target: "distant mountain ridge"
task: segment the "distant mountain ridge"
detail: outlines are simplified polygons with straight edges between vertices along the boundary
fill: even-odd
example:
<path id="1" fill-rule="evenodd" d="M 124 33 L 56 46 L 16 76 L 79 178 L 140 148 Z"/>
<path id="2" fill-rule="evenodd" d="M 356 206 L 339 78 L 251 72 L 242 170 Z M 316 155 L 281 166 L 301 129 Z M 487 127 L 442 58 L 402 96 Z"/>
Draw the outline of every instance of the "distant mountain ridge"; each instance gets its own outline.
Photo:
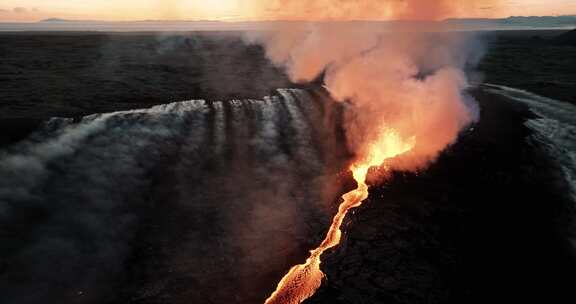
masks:
<path id="1" fill-rule="evenodd" d="M 564 16 L 513 16 L 505 18 L 489 19 L 491 18 L 469 18 L 459 19 L 453 18 L 444 20 L 444 22 L 455 24 L 471 24 L 476 25 L 489 24 L 503 26 L 519 26 L 542 27 L 565 27 L 572 26 L 576 27 L 576 15 L 566 15 Z"/>
<path id="2" fill-rule="evenodd" d="M 302 21 L 278 20 L 244 21 L 220 20 L 156 20 L 122 21 L 80 20 L 57 18 L 49 18 L 33 23 L 16 23 L 12 22 L 4 23 L 0 22 L 0 31 L 117 31 L 121 32 L 148 31 L 242 31 L 261 30 L 269 26 L 291 26 Z M 424 30 L 445 29 L 472 31 L 508 30 L 549 29 L 563 29 L 576 28 L 576 15 L 567 15 L 565 16 L 530 16 L 526 17 L 518 16 L 497 19 L 483 18 L 475 18 L 447 19 L 439 21 L 419 21 L 401 20 L 389 21 L 359 20 L 337 21 L 326 20 L 313 22 L 320 25 L 341 24 L 364 24 L 378 28 L 390 25 L 408 29 L 420 29 Z"/>
<path id="3" fill-rule="evenodd" d="M 91 20 L 75 20 L 71 19 L 53 18 L 50 18 L 46 19 L 38 21 L 38 23 L 104 23 L 107 21 Z"/>
<path id="4" fill-rule="evenodd" d="M 38 23 L 148 23 L 152 23 L 169 22 L 176 23 L 197 22 L 208 23 L 206 22 L 219 23 L 223 21 L 215 20 L 147 20 L 125 21 L 115 21 L 93 20 L 79 20 L 73 19 L 53 18 L 49 18 L 38 21 Z"/>
<path id="5" fill-rule="evenodd" d="M 550 26 L 554 25 L 559 26 L 576 26 L 576 15 L 566 15 L 562 16 L 513 16 L 505 18 L 450 18 L 440 21 L 442 23 L 465 24 L 492 24 L 509 25 Z M 210 22 L 224 22 L 217 20 L 146 20 L 124 21 L 83 20 L 79 20 L 58 18 L 49 18 L 39 21 L 40 23 L 55 22 L 75 22 L 73 23 L 84 22 L 113 23 L 125 23 L 136 22 L 140 23 L 145 22 L 159 22 L 192 23 L 199 22 L 203 23 Z M 421 21 L 399 20 L 384 21 L 370 20 L 347 20 L 346 22 L 380 22 L 384 23 L 395 22 L 419 22 Z M 270 22 L 297 22 L 299 21 L 283 20 L 263 20 L 259 21 L 230 21 L 227 23 L 247 23 Z M 333 22 L 331 21 L 318 21 L 321 22 Z"/>

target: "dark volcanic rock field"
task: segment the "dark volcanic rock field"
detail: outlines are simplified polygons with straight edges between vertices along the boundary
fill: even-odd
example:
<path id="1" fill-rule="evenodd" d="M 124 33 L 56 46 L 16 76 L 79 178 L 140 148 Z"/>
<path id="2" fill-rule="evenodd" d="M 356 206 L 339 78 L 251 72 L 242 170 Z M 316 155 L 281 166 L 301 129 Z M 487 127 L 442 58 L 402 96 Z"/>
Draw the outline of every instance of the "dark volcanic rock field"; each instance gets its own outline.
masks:
<path id="1" fill-rule="evenodd" d="M 346 242 L 327 259 L 324 266 L 328 279 L 317 296 L 306 303 L 476 303 L 537 301 L 547 303 L 571 303 L 576 299 L 572 292 L 572 284 L 576 269 L 574 250 L 569 238 L 574 236 L 574 205 L 569 196 L 570 191 L 560 169 L 531 138 L 531 133 L 522 123 L 532 115 L 525 107 L 510 102 L 496 95 L 476 91 L 482 110 L 480 122 L 463 134 L 459 142 L 445 152 L 435 164 L 420 174 L 397 174 L 387 183 L 372 189 L 370 200 L 348 219 Z"/>
<path id="2" fill-rule="evenodd" d="M 10 130 L 0 135 L 0 143 L 14 141 L 40 121 L 55 116 L 75 116 L 124 110 L 191 99 L 223 100 L 249 98 L 260 98 L 271 93 L 276 89 L 288 86 L 288 81 L 281 71 L 269 65 L 259 46 L 246 46 L 238 36 L 230 33 L 194 34 L 179 35 L 175 34 L 119 33 L 94 33 L 0 33 L 0 55 L 2 59 L 0 73 L 0 128 Z"/>
<path id="3" fill-rule="evenodd" d="M 258 46 L 246 46 L 231 33 L 198 34 L 0 33 L 0 284 L 0 303 L 108 303 L 112 304 L 201 303 L 262 303 L 291 265 L 302 262 L 323 237 L 341 193 L 354 186 L 344 167 L 349 159 L 340 125 L 342 106 L 334 103 L 318 85 L 292 85 L 278 69 L 269 65 Z M 324 254 L 322 268 L 328 277 L 317 294 L 305 303 L 465 304 L 511 302 L 574 303 L 573 283 L 576 272 L 574 205 L 565 172 L 525 121 L 539 118 L 529 107 L 481 86 L 470 91 L 481 106 L 481 120 L 462 133 L 461 138 L 427 169 L 416 174 L 397 172 L 385 184 L 373 186 L 368 201 L 347 218 L 341 246 Z M 480 68 L 487 82 L 521 88 L 573 103 L 573 47 L 551 43 L 560 32 L 509 32 L 484 36 L 493 44 Z M 275 91 L 287 87 L 298 89 Z"/>

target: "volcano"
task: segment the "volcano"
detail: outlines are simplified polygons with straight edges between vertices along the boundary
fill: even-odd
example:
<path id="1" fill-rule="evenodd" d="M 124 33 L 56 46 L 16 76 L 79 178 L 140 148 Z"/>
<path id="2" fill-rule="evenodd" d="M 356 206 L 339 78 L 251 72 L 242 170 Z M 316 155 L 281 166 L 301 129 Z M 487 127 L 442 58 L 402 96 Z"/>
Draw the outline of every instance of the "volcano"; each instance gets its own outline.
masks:
<path id="1" fill-rule="evenodd" d="M 289 83 L 279 70 L 267 63 L 263 49 L 245 45 L 231 34 L 158 36 L 143 34 L 61 34 L 8 33 L 0 36 L 3 58 L 0 88 L 0 303 L 154 304 L 159 303 L 264 303 L 292 267 L 305 263 L 313 249 L 321 245 L 342 201 L 341 196 L 358 187 L 349 169 L 356 159 L 347 142 L 342 120 L 355 109 L 347 102 L 336 102 L 320 84 L 298 85 Z M 483 66 L 487 83 L 468 88 L 464 94 L 474 97 L 480 107 L 479 120 L 463 129 L 455 143 L 442 152 L 433 164 L 417 172 L 388 171 L 384 184 L 368 180 L 369 195 L 360 207 L 350 210 L 341 223 L 340 244 L 323 251 L 320 268 L 324 276 L 319 289 L 303 303 L 470 303 L 536 301 L 544 303 L 574 302 L 572 278 L 576 270 L 574 247 L 576 110 L 563 90 L 536 91 L 539 79 L 556 75 L 568 89 L 571 82 L 569 56 L 550 56 L 570 53 L 570 47 L 556 46 L 533 49 L 533 43 L 516 43 L 511 39 L 502 41 Z M 518 40 L 529 41 L 533 33 L 506 33 Z M 537 63 L 545 50 L 546 70 L 525 63 Z"/>
<path id="2" fill-rule="evenodd" d="M 169 303 L 262 303 L 288 268 L 306 259 L 307 251 L 319 243 L 337 206 L 339 193 L 354 186 L 344 172 L 348 157 L 338 125 L 343 109 L 320 90 L 278 90 L 278 94 L 259 100 L 233 100 L 229 102 L 185 101 L 145 109 L 86 116 L 79 119 L 52 118 L 26 140 L 8 149 L 0 163 L 2 201 L 11 211 L 11 220 L 3 222 L 4 231 L 20 231 L 17 238 L 3 238 L 11 249 L 3 251 L 1 286 L 11 286 L 1 297 L 7 303 L 45 299 L 61 302 Z M 563 225 L 543 220 L 541 214 L 567 214 L 571 204 L 561 165 L 548 157 L 550 142 L 530 129 L 528 121 L 541 119 L 530 112 L 534 107 L 517 101 L 529 96 L 503 88 L 487 87 L 474 93 L 482 105 L 482 120 L 463 134 L 461 140 L 442 155 L 437 163 L 421 174 L 396 173 L 387 185 L 374 188 L 365 204 L 343 222 L 342 245 L 325 253 L 322 266 L 327 278 L 317 293 L 305 303 L 363 302 L 422 303 L 431 299 L 435 302 L 464 303 L 495 297 L 544 298 L 569 296 L 571 288 L 564 279 L 572 273 L 569 243 L 553 237 Z M 549 120 L 559 115 L 547 113 Z M 23 292 L 33 286 L 34 292 Z"/>

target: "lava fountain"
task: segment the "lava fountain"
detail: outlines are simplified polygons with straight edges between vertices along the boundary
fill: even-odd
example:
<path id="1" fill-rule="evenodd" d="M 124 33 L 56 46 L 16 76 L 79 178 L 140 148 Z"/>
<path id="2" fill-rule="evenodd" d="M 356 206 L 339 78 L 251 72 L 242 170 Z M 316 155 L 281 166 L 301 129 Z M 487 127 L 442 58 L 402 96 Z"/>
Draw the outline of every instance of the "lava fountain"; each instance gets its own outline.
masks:
<path id="1" fill-rule="evenodd" d="M 359 207 L 369 195 L 366 179 L 370 168 L 385 165 L 386 160 L 393 158 L 411 150 L 416 142 L 414 137 L 407 140 L 402 139 L 395 130 L 384 130 L 377 141 L 369 146 L 368 156 L 353 163 L 350 167 L 353 177 L 357 183 L 357 188 L 343 195 L 342 202 L 322 243 L 315 249 L 310 252 L 310 256 L 305 263 L 292 267 L 279 283 L 276 289 L 266 301 L 265 304 L 296 304 L 301 303 L 313 295 L 320 286 L 325 275 L 320 268 L 322 254 L 327 250 L 336 246 L 340 243 L 342 233 L 341 228 L 343 221 L 350 210 Z"/>

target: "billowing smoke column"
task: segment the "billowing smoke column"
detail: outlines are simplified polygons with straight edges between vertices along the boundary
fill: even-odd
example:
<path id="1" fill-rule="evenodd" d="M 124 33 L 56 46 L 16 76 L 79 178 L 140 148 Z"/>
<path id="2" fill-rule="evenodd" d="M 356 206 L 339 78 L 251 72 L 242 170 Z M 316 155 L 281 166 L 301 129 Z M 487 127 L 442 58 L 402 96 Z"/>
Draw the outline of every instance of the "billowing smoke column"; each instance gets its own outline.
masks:
<path id="1" fill-rule="evenodd" d="M 406 32 L 404 25 L 401 32 L 390 27 L 383 29 L 371 24 L 356 25 L 332 23 L 308 25 L 303 29 L 285 29 L 254 38 L 264 43 L 269 57 L 274 63 L 284 66 L 292 80 L 298 82 L 312 81 L 323 74 L 325 86 L 336 100 L 352 104 L 345 127 L 350 148 L 361 158 L 369 154 L 370 143 L 377 142 L 385 130 L 392 129 L 405 139 L 416 137 L 416 144 L 412 150 L 393 162 L 396 169 L 418 169 L 434 159 L 441 150 L 454 141 L 462 128 L 477 118 L 477 106 L 462 93 L 468 85 L 463 69 L 477 60 L 476 51 L 468 46 L 469 37 L 464 34 Z"/>
<path id="2" fill-rule="evenodd" d="M 435 19 L 451 15 L 473 6 L 472 2 L 455 4 L 451 1 L 354 1 L 342 0 L 337 3 L 322 1 L 272 1 L 273 10 L 285 4 L 285 11 L 298 19 L 367 19 L 380 13 L 389 18 L 419 20 L 415 22 L 394 23 L 385 27 L 381 24 L 366 22 L 322 22 L 303 25 L 299 28 L 277 28 L 271 32 L 249 37 L 250 41 L 264 44 L 270 61 L 285 68 L 293 81 L 308 82 L 322 77 L 326 88 L 336 100 L 349 103 L 345 127 L 349 147 L 356 157 L 350 168 L 359 187 L 344 195 L 343 201 L 323 242 L 311 254 L 306 263 L 294 266 L 284 277 L 266 303 L 300 303 L 315 293 L 325 275 L 320 271 L 321 256 L 324 251 L 339 244 L 341 235 L 340 226 L 350 209 L 360 206 L 368 196 L 367 178 L 370 168 L 381 168 L 384 173 L 390 170 L 419 170 L 434 160 L 442 150 L 455 141 L 460 131 L 478 117 L 477 105 L 466 97 L 464 90 L 468 85 L 464 69 L 478 59 L 468 46 L 468 37 L 463 34 L 450 33 L 440 26 L 422 31 L 423 25 L 432 25 L 421 20 Z"/>

